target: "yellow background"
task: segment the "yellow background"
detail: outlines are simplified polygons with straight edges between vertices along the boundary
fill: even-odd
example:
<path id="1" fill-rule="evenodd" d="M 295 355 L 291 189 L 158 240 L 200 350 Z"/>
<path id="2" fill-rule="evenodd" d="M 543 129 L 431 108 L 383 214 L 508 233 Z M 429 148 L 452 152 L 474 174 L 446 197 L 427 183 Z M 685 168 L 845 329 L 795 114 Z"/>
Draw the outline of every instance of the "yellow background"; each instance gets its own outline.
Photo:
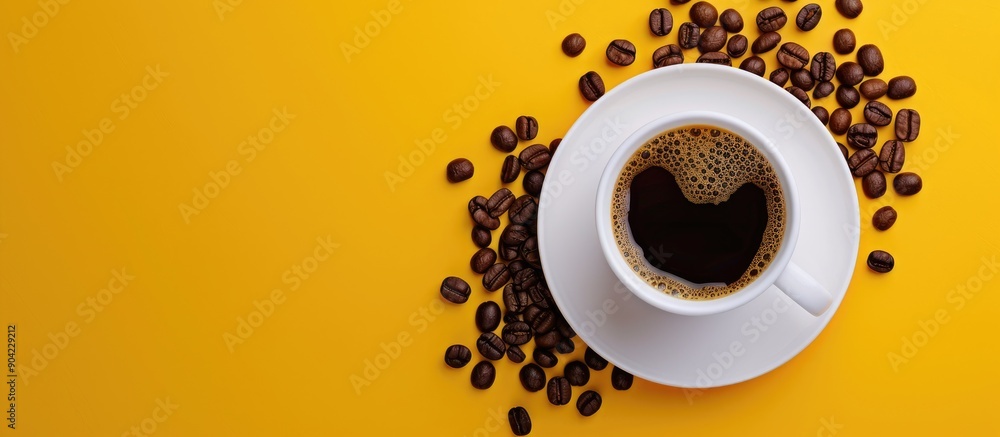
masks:
<path id="1" fill-rule="evenodd" d="M 436 290 L 443 276 L 463 275 L 475 286 L 473 302 L 487 297 L 467 263 L 473 251 L 465 205 L 471 196 L 495 191 L 502 157 L 487 143 L 491 128 L 527 113 L 539 118 L 541 141 L 562 136 L 586 106 L 575 87 L 579 75 L 593 68 L 612 86 L 650 68 L 650 52 L 677 37 L 653 38 L 646 27 L 647 13 L 666 0 L 630 2 L 603 0 L 402 2 L 388 24 L 348 59 L 343 50 L 389 1 L 309 2 L 215 1 L 67 2 L 15 51 L 9 37 L 43 8 L 34 0 L 15 0 L 0 6 L 0 142 L 0 325 L 18 324 L 18 361 L 23 368 L 72 322 L 80 331 L 40 371 L 18 384 L 18 429 L 0 435 L 51 436 L 122 435 L 152 417 L 159 399 L 179 406 L 154 432 L 159 435 L 486 435 L 509 435 L 506 422 L 497 430 L 490 413 L 525 404 L 534 418 L 534 435 L 702 434 L 749 435 L 831 435 L 823 424 L 833 422 L 838 435 L 997 435 L 999 282 L 978 276 L 984 259 L 999 255 L 997 175 L 995 53 L 985 46 L 995 35 L 989 24 L 1000 18 L 996 3 L 931 0 L 868 1 L 862 17 L 849 22 L 835 12 L 832 0 L 822 1 L 825 14 L 817 30 L 804 35 L 790 23 L 783 34 L 814 51 L 829 50 L 833 31 L 851 25 L 862 43 L 878 43 L 887 58 L 885 77 L 909 73 L 920 84 L 917 96 L 901 104 L 921 111 L 923 136 L 908 148 L 908 169 L 921 172 L 926 188 L 916 198 L 863 200 L 861 261 L 846 299 L 826 331 L 798 357 L 776 371 L 744 384 L 707 391 L 689 401 L 684 391 L 639 381 L 628 393 L 611 390 L 608 371 L 594 374 L 591 385 L 605 396 L 598 415 L 582 419 L 572 406 L 551 407 L 540 393 L 528 394 L 517 384 L 517 367 L 504 359 L 494 388 L 477 392 L 468 383 L 469 369 L 451 370 L 442 365 L 443 350 L 452 343 L 474 344 L 473 305 L 442 305 Z M 286 299 L 232 354 L 223 338 L 277 288 Z M 179 209 L 234 159 L 242 171 L 187 224 Z M 115 129 L 61 181 L 52 167 L 107 117 Z M 940 310 L 949 318 L 909 361 L 894 368 L 888 357 Z M 338 247 L 295 291 L 282 279 L 287 270 L 304 261 L 327 235 Z M 402 333 L 408 344 L 359 395 L 350 380 Z M 296 117 L 249 163 L 239 144 L 266 127 L 282 107 Z M 116 268 L 136 278 L 90 321 L 80 305 L 100 296 Z M 610 67 L 602 51 L 613 38 L 628 38 L 638 45 L 639 60 L 629 68 Z M 132 91 L 156 65 L 167 74 L 124 119 L 117 98 Z M 794 14 L 805 2 L 717 1 L 717 6 L 739 8 L 754 39 L 753 17 L 764 5 L 779 5 Z M 876 247 L 891 250 L 899 263 L 893 273 L 877 277 L 863 266 L 864 255 Z M 472 158 L 477 177 L 458 186 L 445 183 L 444 166 L 456 156 Z M 897 207 L 900 222 L 887 234 L 872 230 L 868 214 L 883 201 Z M 559 41 L 570 32 L 584 33 L 590 46 L 575 60 L 560 54 Z M 385 172 L 399 172 L 400 157 L 418 165 L 390 189 Z M 415 144 L 437 130 L 446 138 L 426 157 Z M 955 287 L 986 283 L 959 308 Z M 500 83 L 475 97 L 481 79 Z M 688 7 L 671 5 L 678 26 Z M 455 119 L 454 104 L 476 108 Z M 833 107 L 833 96 L 817 103 Z"/>

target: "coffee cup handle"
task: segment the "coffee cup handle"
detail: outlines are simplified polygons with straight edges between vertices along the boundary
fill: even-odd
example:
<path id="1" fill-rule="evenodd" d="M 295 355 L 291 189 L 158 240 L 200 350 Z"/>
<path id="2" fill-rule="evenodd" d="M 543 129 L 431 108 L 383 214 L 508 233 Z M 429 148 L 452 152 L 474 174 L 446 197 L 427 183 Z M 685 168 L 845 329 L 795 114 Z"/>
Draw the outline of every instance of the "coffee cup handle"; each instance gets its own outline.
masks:
<path id="1" fill-rule="evenodd" d="M 815 316 L 819 316 L 826 312 L 834 301 L 831 294 L 809 274 L 794 263 L 789 263 L 786 268 L 777 279 L 775 286 L 804 309 Z"/>

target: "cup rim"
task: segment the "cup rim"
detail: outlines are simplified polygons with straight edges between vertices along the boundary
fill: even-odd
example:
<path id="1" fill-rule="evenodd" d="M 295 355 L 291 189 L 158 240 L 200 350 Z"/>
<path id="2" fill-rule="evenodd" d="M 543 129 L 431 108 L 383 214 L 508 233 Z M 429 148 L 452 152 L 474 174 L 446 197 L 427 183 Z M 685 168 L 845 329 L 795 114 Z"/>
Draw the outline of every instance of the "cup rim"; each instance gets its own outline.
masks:
<path id="1" fill-rule="evenodd" d="M 739 119 L 722 113 L 705 111 L 692 111 L 660 117 L 642 126 L 625 140 L 613 154 L 605 168 L 598 186 L 596 212 L 598 237 L 604 257 L 619 280 L 633 293 L 649 304 L 662 310 L 681 315 L 694 316 L 717 314 L 740 307 L 759 296 L 774 283 L 790 261 L 799 232 L 798 196 L 790 168 L 772 141 L 756 129 Z M 751 283 L 739 290 L 721 298 L 700 301 L 681 299 L 659 291 L 647 283 L 632 270 L 621 255 L 616 242 L 611 221 L 611 201 L 615 184 L 623 167 L 635 152 L 655 136 L 663 132 L 689 125 L 704 125 L 717 126 L 741 136 L 763 153 L 774 169 L 782 186 L 785 203 L 785 229 L 779 250 L 769 266 Z"/>

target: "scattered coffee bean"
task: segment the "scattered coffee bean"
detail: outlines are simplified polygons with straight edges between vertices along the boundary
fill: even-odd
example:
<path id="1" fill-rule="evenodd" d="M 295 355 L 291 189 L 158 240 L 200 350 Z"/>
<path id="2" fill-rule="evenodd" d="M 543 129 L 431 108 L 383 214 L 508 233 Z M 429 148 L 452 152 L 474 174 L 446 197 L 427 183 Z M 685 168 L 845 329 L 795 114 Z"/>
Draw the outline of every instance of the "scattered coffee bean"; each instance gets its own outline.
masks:
<path id="1" fill-rule="evenodd" d="M 572 390 L 569 381 L 564 377 L 554 377 L 548 381 L 547 388 L 547 396 L 550 403 L 557 406 L 565 405 L 569 403 L 572 396 Z"/>
<path id="2" fill-rule="evenodd" d="M 830 130 L 835 134 L 842 135 L 846 133 L 850 127 L 852 122 L 852 114 L 848 110 L 841 108 L 836 108 L 831 114 L 829 126 Z"/>
<path id="3" fill-rule="evenodd" d="M 802 31 L 812 31 L 819 23 L 822 16 L 822 8 L 817 4 L 813 3 L 807 5 L 800 10 L 796 18 L 796 24 Z"/>
<path id="4" fill-rule="evenodd" d="M 632 64 L 636 57 L 636 48 L 634 44 L 629 41 L 622 39 L 616 39 L 610 43 L 606 51 L 607 59 L 614 64 L 621 66 L 627 66 Z"/>
<path id="5" fill-rule="evenodd" d="M 876 212 L 873 216 L 872 224 L 878 230 L 885 231 L 891 228 L 897 220 L 897 212 L 892 206 L 885 206 L 876 211 Z"/>
<path id="6" fill-rule="evenodd" d="M 812 108 L 813 112 L 817 117 L 823 125 L 827 125 L 829 123 L 830 115 L 828 111 L 825 107 L 821 106 L 816 106 Z"/>
<path id="7" fill-rule="evenodd" d="M 780 69 L 775 70 L 770 74 L 769 79 L 771 82 L 783 88 L 787 83 L 789 79 L 789 74 L 787 70 L 783 68 L 778 68 Z"/>
<path id="8" fill-rule="evenodd" d="M 536 200 L 529 195 L 524 195 L 515 200 L 508 212 L 508 216 L 511 223 L 524 225 L 532 222 L 536 219 L 538 205 Z"/>
<path id="9" fill-rule="evenodd" d="M 470 160 L 463 158 L 459 158 L 452 161 L 447 165 L 446 174 L 448 180 L 453 183 L 461 182 L 470 179 L 474 173 L 474 166 Z"/>
<path id="10" fill-rule="evenodd" d="M 718 18 L 718 13 L 716 8 L 711 4 L 705 1 L 699 1 L 692 6 L 690 10 L 690 15 L 691 21 L 698 25 L 701 28 L 708 28 L 714 25 Z"/>
<path id="11" fill-rule="evenodd" d="M 567 354 L 572 353 L 575 349 L 575 343 L 571 339 L 563 338 L 555 345 L 555 350 L 561 354 Z"/>
<path id="12" fill-rule="evenodd" d="M 732 66 L 732 62 L 730 57 L 726 53 L 718 52 L 709 52 L 701 55 L 696 61 L 698 63 L 708 63 L 727 66 Z"/>
<path id="13" fill-rule="evenodd" d="M 854 86 L 859 84 L 864 78 L 863 70 L 859 64 L 851 61 L 847 61 L 842 63 L 841 63 L 836 72 L 836 77 L 841 83 L 841 85 L 848 86 Z"/>
<path id="14" fill-rule="evenodd" d="M 578 33 L 574 33 L 565 37 L 562 43 L 561 47 L 566 56 L 575 57 L 582 53 L 586 46 L 586 40 Z"/>
<path id="15" fill-rule="evenodd" d="M 560 333 L 557 331 L 552 331 L 545 334 L 538 335 L 535 339 L 536 343 L 536 347 L 540 347 L 548 350 L 554 348 L 562 338 Z"/>
<path id="16" fill-rule="evenodd" d="M 813 92 L 813 97 L 818 99 L 826 97 L 833 93 L 835 89 L 835 87 L 832 82 L 822 82 L 817 85 Z"/>
<path id="17" fill-rule="evenodd" d="M 539 311 L 535 311 L 529 316 L 526 315 L 526 320 L 537 334 L 545 334 L 552 331 L 555 327 L 557 318 L 552 311 L 540 310 Z"/>
<path id="18" fill-rule="evenodd" d="M 577 404 L 577 408 L 580 414 L 586 417 L 592 416 L 594 414 L 599 410 L 602 404 L 602 398 L 598 392 L 591 390 L 587 390 L 578 397 Z"/>
<path id="19" fill-rule="evenodd" d="M 807 92 L 795 86 L 792 86 L 786 89 L 790 93 L 807 107 L 811 107 L 811 102 Z"/>
<path id="20" fill-rule="evenodd" d="M 819 52 L 813 57 L 810 71 L 814 80 L 818 82 L 829 82 L 834 78 L 837 70 L 837 66 L 834 56 L 828 52 Z"/>
<path id="21" fill-rule="evenodd" d="M 790 76 L 791 83 L 795 86 L 802 89 L 804 91 L 809 91 L 813 89 L 815 82 L 810 71 L 807 69 L 802 69 L 798 70 L 795 70 Z"/>
<path id="22" fill-rule="evenodd" d="M 453 368 L 462 368 L 470 362 L 472 355 L 470 350 L 466 346 L 457 344 L 447 348 L 444 358 L 445 364 Z"/>
<path id="23" fill-rule="evenodd" d="M 478 306 L 475 316 L 475 323 L 478 329 L 482 332 L 490 332 L 496 329 L 499 325 L 502 317 L 499 305 L 491 301 L 485 301 Z"/>
<path id="24" fill-rule="evenodd" d="M 907 98 L 912 96 L 916 93 L 917 87 L 915 82 L 910 76 L 900 76 L 891 79 L 888 84 L 887 96 L 891 99 L 897 100 Z"/>
<path id="25" fill-rule="evenodd" d="M 897 173 L 901 171 L 905 160 L 905 149 L 904 144 L 900 141 L 892 140 L 886 142 L 882 147 L 879 158 L 879 168 L 883 171 L 890 173 Z"/>
<path id="26" fill-rule="evenodd" d="M 698 48 L 700 52 L 704 53 L 718 51 L 726 46 L 728 35 L 724 28 L 718 26 L 713 26 L 705 29 L 700 38 Z"/>
<path id="27" fill-rule="evenodd" d="M 743 30 L 744 26 L 744 22 L 741 14 L 734 9 L 730 8 L 722 12 L 719 19 L 721 25 L 728 33 L 737 33 Z"/>
<path id="28" fill-rule="evenodd" d="M 508 155 L 505 159 L 502 166 L 500 177 L 502 183 L 510 183 L 516 181 L 520 173 L 520 163 L 516 156 Z"/>
<path id="29" fill-rule="evenodd" d="M 521 368 L 519 372 L 519 378 L 523 387 L 530 392 L 536 392 L 541 390 L 545 387 L 547 379 L 545 372 L 540 366 L 534 363 L 529 363 Z"/>
<path id="30" fill-rule="evenodd" d="M 522 363 L 526 358 L 525 354 L 522 349 L 518 346 L 511 345 L 507 347 L 506 355 L 510 361 L 516 364 Z M 512 314 L 509 315 L 513 316 Z"/>
<path id="31" fill-rule="evenodd" d="M 898 194 L 905 196 L 910 196 L 919 193 L 922 189 L 922 180 L 920 176 L 911 172 L 903 172 L 905 173 L 900 173 L 895 176 L 893 182 L 893 187 Z"/>
<path id="32" fill-rule="evenodd" d="M 471 383 L 474 388 L 484 390 L 490 388 L 494 383 L 496 375 L 496 370 L 492 363 L 488 361 L 481 361 L 473 367 L 471 375 Z"/>
<path id="33" fill-rule="evenodd" d="M 836 0 L 835 5 L 837 10 L 844 16 L 848 18 L 856 18 L 861 14 L 863 7 L 861 0 Z"/>
<path id="34" fill-rule="evenodd" d="M 471 258 L 470 265 L 473 271 L 480 274 L 484 273 L 496 262 L 497 256 L 496 252 L 491 248 L 485 247 L 478 250 Z"/>
<path id="35" fill-rule="evenodd" d="M 453 277 L 448 277 L 441 283 L 440 292 L 443 297 L 451 303 L 460 304 L 465 303 L 471 294 L 471 288 L 467 282 L 460 278 L 451 276 Z"/>
<path id="36" fill-rule="evenodd" d="M 470 214 L 479 209 L 485 210 L 488 199 L 482 196 L 476 196 L 469 200 L 471 201 L 468 204 L 468 209 Z"/>
<path id="37" fill-rule="evenodd" d="M 550 154 L 554 156 L 555 153 L 562 141 L 562 138 L 556 138 L 550 142 L 549 147 Z"/>
<path id="38" fill-rule="evenodd" d="M 766 70 L 766 65 L 764 60 L 758 56 L 751 56 L 751 57 L 744 59 L 741 63 L 739 68 L 754 74 L 758 76 L 763 77 Z"/>
<path id="39" fill-rule="evenodd" d="M 878 157 L 872 150 L 867 148 L 859 150 L 848 158 L 848 164 L 853 176 L 860 178 L 866 176 L 877 168 L 878 162 Z"/>
<path id="40" fill-rule="evenodd" d="M 746 52 L 748 48 L 749 44 L 748 40 L 745 36 L 737 34 L 733 36 L 728 42 L 726 47 L 727 49 L 727 53 L 732 57 L 737 58 L 743 56 Z"/>
<path id="41" fill-rule="evenodd" d="M 558 359 L 550 350 L 537 347 L 537 344 L 533 354 L 533 358 L 536 363 L 540 366 L 544 368 L 552 368 L 556 366 L 558 362 Z"/>
<path id="42" fill-rule="evenodd" d="M 866 76 L 876 76 L 882 73 L 884 69 L 884 58 L 879 48 L 872 44 L 867 44 L 860 47 L 857 54 L 858 63 L 862 68 Z"/>
<path id="43" fill-rule="evenodd" d="M 896 116 L 895 132 L 896 136 L 900 141 L 911 142 L 916 140 L 919 134 L 921 125 L 920 116 L 918 112 L 912 109 L 901 109 Z"/>
<path id="44" fill-rule="evenodd" d="M 605 94 L 605 86 L 602 78 L 598 73 L 591 71 L 582 76 L 579 82 L 579 86 L 581 93 L 585 99 L 592 102 L 597 100 Z"/>
<path id="45" fill-rule="evenodd" d="M 837 145 L 845 160 L 846 161 L 847 160 L 849 155 L 849 151 L 847 147 L 843 144 L 838 142 Z"/>
<path id="46" fill-rule="evenodd" d="M 540 268 L 540 258 L 538 250 L 538 242 L 536 236 L 532 236 L 523 243 L 520 249 L 520 255 L 523 260 L 527 262 L 533 267 Z"/>
<path id="47" fill-rule="evenodd" d="M 679 27 L 678 38 L 678 42 L 679 46 L 685 49 L 691 49 L 698 46 L 700 38 L 700 29 L 697 24 L 690 22 L 685 22 Z"/>
<path id="48" fill-rule="evenodd" d="M 893 116 L 891 109 L 883 103 L 876 101 L 869 101 L 865 106 L 863 113 L 865 118 L 870 124 L 881 127 L 882 126 L 886 126 L 890 124 Z"/>
<path id="49" fill-rule="evenodd" d="M 777 54 L 777 61 L 783 66 L 793 71 L 803 68 L 809 63 L 810 59 L 809 53 L 805 48 L 798 44 L 793 42 L 783 43 Z"/>
<path id="50" fill-rule="evenodd" d="M 884 96 L 888 89 L 888 85 L 883 80 L 876 78 L 872 78 L 861 83 L 859 90 L 864 97 L 869 100 L 876 100 Z"/>
<path id="51" fill-rule="evenodd" d="M 513 289 L 513 285 L 506 285 L 502 294 L 502 299 L 505 307 L 509 313 L 516 314 L 520 314 L 530 303 L 528 297 L 528 293 L 523 291 L 516 291 Z"/>
<path id="52" fill-rule="evenodd" d="M 657 36 L 665 36 L 671 32 L 673 25 L 673 17 L 670 11 L 664 8 L 659 8 L 651 11 L 649 18 L 649 28 L 652 33 Z"/>
<path id="53" fill-rule="evenodd" d="M 756 19 L 756 23 L 759 29 L 762 33 L 779 31 L 787 23 L 787 17 L 784 11 L 779 7 L 773 6 L 764 9 L 757 14 Z"/>
<path id="54" fill-rule="evenodd" d="M 506 126 L 499 126 L 494 129 L 491 135 L 491 144 L 497 149 L 506 153 L 512 152 L 516 147 L 518 143 L 518 139 L 513 130 Z"/>
<path id="55" fill-rule="evenodd" d="M 893 270 L 895 262 L 892 255 L 885 251 L 880 250 L 876 250 L 871 252 L 868 258 L 867 263 L 868 267 L 873 271 L 879 273 L 887 273 Z"/>
<path id="56" fill-rule="evenodd" d="M 547 166 L 551 158 L 551 154 L 546 146 L 540 144 L 536 144 L 523 149 L 519 155 L 521 166 L 527 170 L 537 170 Z"/>
<path id="57" fill-rule="evenodd" d="M 861 97 L 857 89 L 852 86 L 842 85 L 837 88 L 836 97 L 837 102 L 842 108 L 851 109 L 855 107 L 860 103 Z"/>
<path id="58" fill-rule="evenodd" d="M 565 366 L 564 371 L 564 375 L 571 385 L 576 386 L 584 386 L 590 381 L 590 370 L 582 361 L 572 361 Z"/>
<path id="59" fill-rule="evenodd" d="M 510 409 L 508 413 L 508 421 L 512 431 L 515 436 L 526 436 L 531 432 L 532 426 L 531 420 L 529 415 L 525 408 L 519 406 Z"/>
<path id="60" fill-rule="evenodd" d="M 535 197 L 539 197 L 543 184 L 544 178 L 544 174 L 537 170 L 531 170 L 523 177 L 523 187 L 527 193 Z"/>
<path id="61" fill-rule="evenodd" d="M 856 46 L 856 38 L 854 33 L 849 29 L 840 29 L 834 34 L 833 43 L 835 51 L 840 54 L 849 54 L 853 52 Z"/>
<path id="62" fill-rule="evenodd" d="M 504 357 L 506 350 L 506 344 L 501 338 L 492 332 L 483 332 L 477 341 L 477 348 L 482 356 L 492 361 L 498 360 Z"/>
<path id="63" fill-rule="evenodd" d="M 767 52 L 774 49 L 781 42 L 781 36 L 776 32 L 767 32 L 758 36 L 751 46 L 751 52 L 754 54 L 759 54 Z"/>
<path id="64" fill-rule="evenodd" d="M 863 177 L 862 184 L 862 188 L 864 193 L 868 198 L 875 199 L 884 195 L 887 188 L 887 183 L 884 175 L 880 170 L 875 170 Z"/>
<path id="65" fill-rule="evenodd" d="M 630 389 L 633 383 L 633 375 L 620 368 L 615 366 L 612 371 L 611 379 L 613 388 L 617 390 L 626 390 Z"/>
<path id="66" fill-rule="evenodd" d="M 482 279 L 483 285 L 488 291 L 495 291 L 503 287 L 510 279 L 510 275 L 506 265 L 502 263 L 495 264 L 486 271 Z"/>
<path id="67" fill-rule="evenodd" d="M 505 230 L 501 233 L 500 240 L 501 244 L 513 247 L 520 247 L 530 236 L 529 230 L 526 226 L 517 224 L 511 224 L 504 229 Z M 526 273 L 533 273 L 530 270 L 526 272 L 518 272 L 518 274 Z"/>
<path id="68" fill-rule="evenodd" d="M 878 134 L 875 127 L 866 123 L 859 123 L 850 127 L 847 133 L 847 144 L 855 149 L 869 148 L 873 147 L 877 142 L 878 138 Z"/>
<path id="69" fill-rule="evenodd" d="M 473 227 L 472 234 L 471 233 L 472 240 L 476 246 L 481 248 L 489 246 L 492 241 L 492 236 L 491 232 L 487 229 L 478 225 Z"/>
<path id="70" fill-rule="evenodd" d="M 585 350 L 585 356 L 584 360 L 587 366 L 594 370 L 599 371 L 605 369 L 609 362 L 603 358 L 595 351 L 589 347 Z"/>
<path id="71" fill-rule="evenodd" d="M 521 115 L 517 118 L 515 124 L 515 128 L 518 138 L 523 141 L 528 141 L 532 140 L 537 136 L 538 128 L 538 122 L 534 117 Z"/>
<path id="72" fill-rule="evenodd" d="M 520 346 L 528 343 L 531 339 L 533 334 L 531 328 L 526 322 L 518 321 L 504 326 L 502 330 L 502 338 L 507 344 Z"/>
<path id="73" fill-rule="evenodd" d="M 673 44 L 669 44 L 656 49 L 653 53 L 652 59 L 654 68 L 660 68 L 672 65 L 682 64 L 684 60 L 683 52 L 680 46 Z"/>
<path id="74" fill-rule="evenodd" d="M 506 213 L 516 198 L 510 190 L 506 188 L 499 188 L 487 201 L 486 208 L 490 216 L 496 219 Z"/>

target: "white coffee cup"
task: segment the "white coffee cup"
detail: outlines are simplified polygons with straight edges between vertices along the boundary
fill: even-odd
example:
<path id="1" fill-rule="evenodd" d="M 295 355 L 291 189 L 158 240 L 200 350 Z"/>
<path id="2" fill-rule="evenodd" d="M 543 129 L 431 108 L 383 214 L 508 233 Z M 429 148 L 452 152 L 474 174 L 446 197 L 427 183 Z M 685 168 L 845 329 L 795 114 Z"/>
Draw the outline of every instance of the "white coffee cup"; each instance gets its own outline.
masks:
<path id="1" fill-rule="evenodd" d="M 689 112 L 666 116 L 650 122 L 634 133 L 615 151 L 605 169 L 598 188 L 596 209 L 599 240 L 606 260 L 618 279 L 632 292 L 650 305 L 672 313 L 690 316 L 710 315 L 729 311 L 752 301 L 773 285 L 811 314 L 819 316 L 829 308 L 833 300 L 831 294 L 810 275 L 792 262 L 791 258 L 798 239 L 801 218 L 797 191 L 788 165 L 771 141 L 758 131 L 742 121 L 724 114 L 711 112 Z M 633 270 L 618 248 L 612 222 L 612 196 L 621 171 L 636 151 L 661 133 L 688 125 L 702 125 L 715 126 L 734 133 L 749 141 L 765 156 L 772 166 L 782 187 L 786 214 L 784 234 L 779 249 L 770 265 L 754 280 L 741 289 L 721 298 L 710 300 L 689 300 L 673 296 L 650 285 Z M 683 283 L 683 279 L 667 274 L 665 276 Z"/>

